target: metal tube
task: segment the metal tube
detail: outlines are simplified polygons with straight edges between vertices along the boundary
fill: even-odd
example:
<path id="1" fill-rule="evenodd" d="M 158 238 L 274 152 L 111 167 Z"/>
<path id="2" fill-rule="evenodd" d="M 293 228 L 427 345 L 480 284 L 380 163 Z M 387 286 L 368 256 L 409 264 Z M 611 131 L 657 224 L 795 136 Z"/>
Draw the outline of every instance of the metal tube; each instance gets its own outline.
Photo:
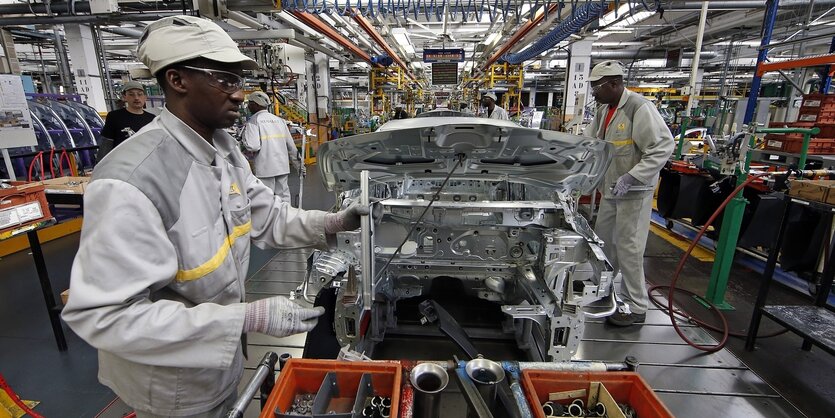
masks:
<path id="1" fill-rule="evenodd" d="M 119 15 L 118 17 L 112 17 L 108 15 L 91 15 L 69 16 L 37 17 L 28 16 L 5 18 L 0 18 L 0 27 L 7 26 L 30 25 L 49 25 L 73 23 L 78 24 L 100 23 L 105 24 L 109 22 L 144 21 L 153 21 L 164 17 L 182 15 L 178 12 L 158 12 L 154 13 L 136 13 Z"/>
<path id="2" fill-rule="evenodd" d="M 440 416 L 440 402 L 441 392 L 447 387 L 449 380 L 449 376 L 445 368 L 435 363 L 421 363 L 413 368 L 410 374 L 410 381 L 414 390 L 413 413 L 413 417 L 418 418 L 432 418 Z"/>
<path id="3" fill-rule="evenodd" d="M 249 404 L 265 379 L 273 373 L 277 357 L 275 353 L 271 352 L 267 352 L 262 359 L 254 375 L 247 384 L 231 410 L 227 413 L 227 418 L 241 418 Z"/>
<path id="4" fill-rule="evenodd" d="M 504 371 L 499 363 L 487 359 L 479 358 L 467 362 L 465 369 L 467 375 L 475 384 L 478 391 L 485 402 L 488 408 L 492 410 L 496 407 L 496 401 L 498 390 L 498 384 L 504 380 L 505 376 Z M 471 410 L 469 416 L 478 416 Z"/>
<path id="5" fill-rule="evenodd" d="M 291 357 L 292 359 L 292 355 L 288 353 L 282 353 L 278 358 L 279 371 L 283 370 L 287 362 Z"/>
<path id="6" fill-rule="evenodd" d="M 360 232 L 362 257 L 360 261 L 361 266 L 362 286 L 362 302 L 364 311 L 370 311 L 372 304 L 373 281 L 375 277 L 374 260 L 374 253 L 371 232 L 372 224 L 370 210 L 368 215 L 361 216 L 361 228 Z M 361 191 L 360 200 L 360 205 L 367 208 L 370 207 L 369 192 L 369 182 L 370 174 L 368 170 L 361 171 L 360 186 Z"/>

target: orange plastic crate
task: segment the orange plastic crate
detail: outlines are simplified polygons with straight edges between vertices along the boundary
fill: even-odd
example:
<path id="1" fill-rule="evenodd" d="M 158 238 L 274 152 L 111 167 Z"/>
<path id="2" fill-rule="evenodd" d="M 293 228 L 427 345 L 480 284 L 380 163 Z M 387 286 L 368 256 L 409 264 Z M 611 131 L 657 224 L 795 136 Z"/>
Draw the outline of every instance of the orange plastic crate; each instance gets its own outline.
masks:
<path id="1" fill-rule="evenodd" d="M 300 394 L 317 394 L 328 372 L 335 372 L 340 396 L 332 401 L 332 406 L 345 412 L 349 411 L 353 404 L 363 374 L 371 374 L 374 395 L 392 398 L 391 417 L 397 417 L 401 384 L 402 368 L 400 362 L 392 361 L 369 361 L 353 362 L 332 360 L 290 359 L 282 370 L 276 383 L 259 418 L 274 418 L 274 413 L 277 407 L 284 413 L 291 407 L 296 396 Z"/>
<path id="2" fill-rule="evenodd" d="M 52 218 L 45 195 L 45 189 L 42 183 L 30 183 L 19 181 L 12 181 L 7 183 L 15 187 L 7 189 L 0 188 L 0 232 L 22 227 L 48 219 Z M 23 215 L 23 222 L 11 222 Z M 39 209 L 34 208 L 29 204 L 38 202 Z M 13 208 L 19 209 L 15 212 Z M 41 214 L 36 213 L 39 210 Z"/>
<path id="3" fill-rule="evenodd" d="M 667 409 L 641 376 L 633 372 L 580 372 L 523 370 L 522 375 L 522 381 L 526 397 L 536 418 L 546 418 L 541 405 L 547 401 L 550 393 L 582 389 L 588 389 L 590 382 L 598 382 L 602 383 L 618 403 L 627 403 L 636 411 L 638 416 L 642 418 L 674 418 L 673 414 Z"/>

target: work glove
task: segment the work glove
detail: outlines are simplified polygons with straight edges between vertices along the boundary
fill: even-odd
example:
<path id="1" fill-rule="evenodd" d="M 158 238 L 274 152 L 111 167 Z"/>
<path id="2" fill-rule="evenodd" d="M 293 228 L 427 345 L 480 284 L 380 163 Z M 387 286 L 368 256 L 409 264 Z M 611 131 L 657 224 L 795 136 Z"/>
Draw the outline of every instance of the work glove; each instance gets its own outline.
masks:
<path id="1" fill-rule="evenodd" d="M 325 215 L 325 233 L 332 234 L 343 231 L 352 231 L 360 228 L 361 216 L 369 215 L 369 207 L 363 207 L 356 200 L 348 206 L 350 207 L 338 212 Z M 382 217 L 383 207 L 378 201 L 371 202 L 371 208 L 370 212 L 372 216 L 372 221 L 378 224 Z"/>
<path id="2" fill-rule="evenodd" d="M 316 325 L 318 317 L 324 314 L 324 307 L 304 308 L 282 296 L 275 296 L 246 304 L 246 310 L 243 332 L 257 332 L 277 337 L 283 337 L 312 330 Z"/>
<path id="3" fill-rule="evenodd" d="M 301 176 L 306 176 L 306 165 L 302 162 L 298 162 L 296 167 Z"/>
<path id="4" fill-rule="evenodd" d="M 612 194 L 616 197 L 620 197 L 626 194 L 629 190 L 632 185 L 638 183 L 637 179 L 628 173 L 626 173 L 618 178 L 616 183 L 612 189 Z"/>

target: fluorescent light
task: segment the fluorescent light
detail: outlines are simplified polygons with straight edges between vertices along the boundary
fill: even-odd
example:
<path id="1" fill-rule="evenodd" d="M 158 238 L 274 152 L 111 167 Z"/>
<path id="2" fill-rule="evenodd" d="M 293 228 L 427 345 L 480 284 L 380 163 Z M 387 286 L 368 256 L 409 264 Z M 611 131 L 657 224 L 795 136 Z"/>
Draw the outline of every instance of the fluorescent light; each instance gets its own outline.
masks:
<path id="1" fill-rule="evenodd" d="M 403 28 L 392 28 L 392 34 L 395 39 L 402 48 L 409 54 L 415 54 L 415 50 L 412 44 L 409 39 L 407 31 Z"/>
<path id="2" fill-rule="evenodd" d="M 336 25 L 335 21 L 325 14 L 323 13 L 322 13 L 318 15 L 322 20 L 324 20 L 331 25 L 331 26 L 336 27 Z"/>
<path id="3" fill-rule="evenodd" d="M 636 87 L 641 88 L 668 88 L 670 84 L 662 83 L 641 83 Z"/>

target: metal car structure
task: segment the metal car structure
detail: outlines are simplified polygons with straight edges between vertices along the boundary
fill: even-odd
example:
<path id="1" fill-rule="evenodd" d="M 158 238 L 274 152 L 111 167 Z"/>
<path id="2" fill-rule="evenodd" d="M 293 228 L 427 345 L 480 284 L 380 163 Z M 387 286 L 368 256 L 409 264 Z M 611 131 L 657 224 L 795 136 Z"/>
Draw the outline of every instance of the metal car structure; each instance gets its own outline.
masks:
<path id="1" fill-rule="evenodd" d="M 603 244 L 577 209 L 578 197 L 594 192 L 611 159 L 611 146 L 605 142 L 558 132 L 524 128 L 511 122 L 476 118 L 456 112 L 428 112 L 417 118 L 387 122 L 376 132 L 329 141 L 319 147 L 319 169 L 328 190 L 339 192 L 338 204 L 345 208 L 353 202 L 374 203 L 382 213 L 375 223 L 368 215 L 361 230 L 339 233 L 333 250 L 314 254 L 308 280 L 316 290 L 322 287 L 337 287 L 334 329 L 340 344 L 359 352 L 373 353 L 374 345 L 383 340 L 387 331 L 398 328 L 395 306 L 404 299 L 426 296 L 434 280 L 460 280 L 467 294 L 499 305 L 504 315 L 503 332 L 510 334 L 533 361 L 568 361 L 577 351 L 586 318 L 607 316 L 616 310 L 615 275 L 602 250 Z"/>

